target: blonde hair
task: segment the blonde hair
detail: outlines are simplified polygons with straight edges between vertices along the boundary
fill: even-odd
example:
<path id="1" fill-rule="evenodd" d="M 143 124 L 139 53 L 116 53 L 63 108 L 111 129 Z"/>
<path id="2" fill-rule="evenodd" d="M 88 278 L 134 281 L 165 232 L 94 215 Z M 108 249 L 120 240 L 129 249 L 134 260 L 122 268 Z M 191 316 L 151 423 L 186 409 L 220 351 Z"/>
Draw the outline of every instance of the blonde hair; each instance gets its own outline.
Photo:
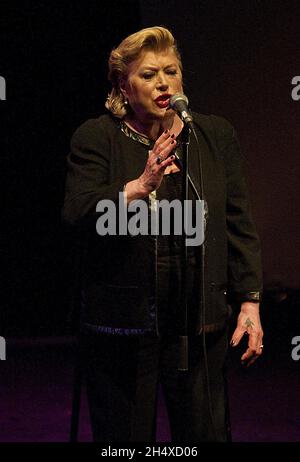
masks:
<path id="1" fill-rule="evenodd" d="M 167 29 L 163 27 L 149 27 L 141 30 L 125 38 L 118 47 L 112 50 L 109 60 L 109 69 L 108 78 L 112 85 L 112 90 L 109 94 L 104 106 L 113 113 L 117 117 L 122 118 L 127 114 L 130 108 L 126 102 L 120 88 L 120 80 L 127 76 L 129 64 L 136 60 L 144 50 L 161 51 L 170 48 L 174 51 L 179 62 L 181 71 L 182 67 L 181 57 L 175 40 L 171 32 Z"/>

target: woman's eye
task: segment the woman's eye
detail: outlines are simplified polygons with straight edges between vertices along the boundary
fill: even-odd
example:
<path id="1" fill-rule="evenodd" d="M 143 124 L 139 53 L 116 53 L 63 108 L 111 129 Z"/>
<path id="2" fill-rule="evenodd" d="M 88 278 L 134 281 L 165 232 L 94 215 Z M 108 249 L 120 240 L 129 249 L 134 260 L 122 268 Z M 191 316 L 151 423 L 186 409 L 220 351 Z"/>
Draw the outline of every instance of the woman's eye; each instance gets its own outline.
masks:
<path id="1" fill-rule="evenodd" d="M 144 75 L 143 73 L 143 78 L 146 79 L 150 79 L 155 75 L 152 73 L 145 73 Z"/>
<path id="2" fill-rule="evenodd" d="M 177 70 L 175 69 L 171 70 L 169 70 L 168 69 L 167 74 L 173 75 L 176 75 L 177 74 Z"/>

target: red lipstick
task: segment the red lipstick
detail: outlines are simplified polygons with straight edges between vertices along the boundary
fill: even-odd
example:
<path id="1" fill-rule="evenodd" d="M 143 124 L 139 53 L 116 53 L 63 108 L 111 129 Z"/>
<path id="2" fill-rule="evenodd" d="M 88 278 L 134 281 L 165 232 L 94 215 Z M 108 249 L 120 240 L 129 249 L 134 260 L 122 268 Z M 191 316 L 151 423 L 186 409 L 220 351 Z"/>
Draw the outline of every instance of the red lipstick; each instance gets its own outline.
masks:
<path id="1" fill-rule="evenodd" d="M 161 94 L 163 95 L 159 95 L 155 100 L 155 104 L 156 103 L 158 107 L 163 108 L 169 107 L 168 106 L 169 104 L 169 100 L 171 96 L 170 94 Z"/>

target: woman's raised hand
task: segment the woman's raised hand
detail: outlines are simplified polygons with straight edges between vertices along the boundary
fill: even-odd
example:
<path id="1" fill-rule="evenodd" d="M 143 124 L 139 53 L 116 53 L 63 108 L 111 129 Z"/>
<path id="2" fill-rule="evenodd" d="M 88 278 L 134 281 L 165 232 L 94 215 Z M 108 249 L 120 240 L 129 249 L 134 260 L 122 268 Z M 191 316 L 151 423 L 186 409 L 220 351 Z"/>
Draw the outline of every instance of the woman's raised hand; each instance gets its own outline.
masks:
<path id="1" fill-rule="evenodd" d="M 140 177 L 127 183 L 124 188 L 125 199 L 127 203 L 137 199 L 142 199 L 147 196 L 153 191 L 159 188 L 162 181 L 165 170 L 167 166 L 171 165 L 175 158 L 175 155 L 170 155 L 176 146 L 176 142 L 175 135 L 170 135 L 169 130 L 165 130 L 162 134 L 156 141 L 153 148 L 149 153 L 149 156 L 144 170 Z"/>
<path id="2" fill-rule="evenodd" d="M 176 146 L 176 142 L 175 135 L 170 135 L 169 130 L 165 130 L 162 134 L 156 141 L 153 148 L 149 153 L 149 156 L 143 173 L 138 179 L 139 184 L 142 191 L 147 195 L 156 189 L 158 189 L 162 181 L 165 170 L 167 166 L 171 165 L 175 158 L 175 155 L 170 155 Z"/>

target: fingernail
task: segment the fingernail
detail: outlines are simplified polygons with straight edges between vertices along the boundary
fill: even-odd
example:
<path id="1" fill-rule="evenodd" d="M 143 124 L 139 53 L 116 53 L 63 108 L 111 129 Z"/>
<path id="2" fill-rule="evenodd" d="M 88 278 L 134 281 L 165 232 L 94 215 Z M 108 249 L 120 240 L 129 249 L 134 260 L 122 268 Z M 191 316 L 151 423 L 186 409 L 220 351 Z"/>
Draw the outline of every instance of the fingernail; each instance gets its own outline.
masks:
<path id="1" fill-rule="evenodd" d="M 169 130 L 167 128 L 164 132 L 164 134 L 167 134 Z"/>
<path id="2" fill-rule="evenodd" d="M 231 340 L 230 345 L 232 346 L 236 345 L 235 344 L 234 340 Z"/>
<path id="3" fill-rule="evenodd" d="M 174 138 L 175 136 L 175 134 L 173 134 L 172 133 L 171 138 Z"/>
<path id="4" fill-rule="evenodd" d="M 173 156 L 172 154 L 171 159 L 174 160 L 175 158 L 174 154 Z"/>
<path id="5" fill-rule="evenodd" d="M 175 144 L 175 140 L 174 140 L 169 144 Z"/>

